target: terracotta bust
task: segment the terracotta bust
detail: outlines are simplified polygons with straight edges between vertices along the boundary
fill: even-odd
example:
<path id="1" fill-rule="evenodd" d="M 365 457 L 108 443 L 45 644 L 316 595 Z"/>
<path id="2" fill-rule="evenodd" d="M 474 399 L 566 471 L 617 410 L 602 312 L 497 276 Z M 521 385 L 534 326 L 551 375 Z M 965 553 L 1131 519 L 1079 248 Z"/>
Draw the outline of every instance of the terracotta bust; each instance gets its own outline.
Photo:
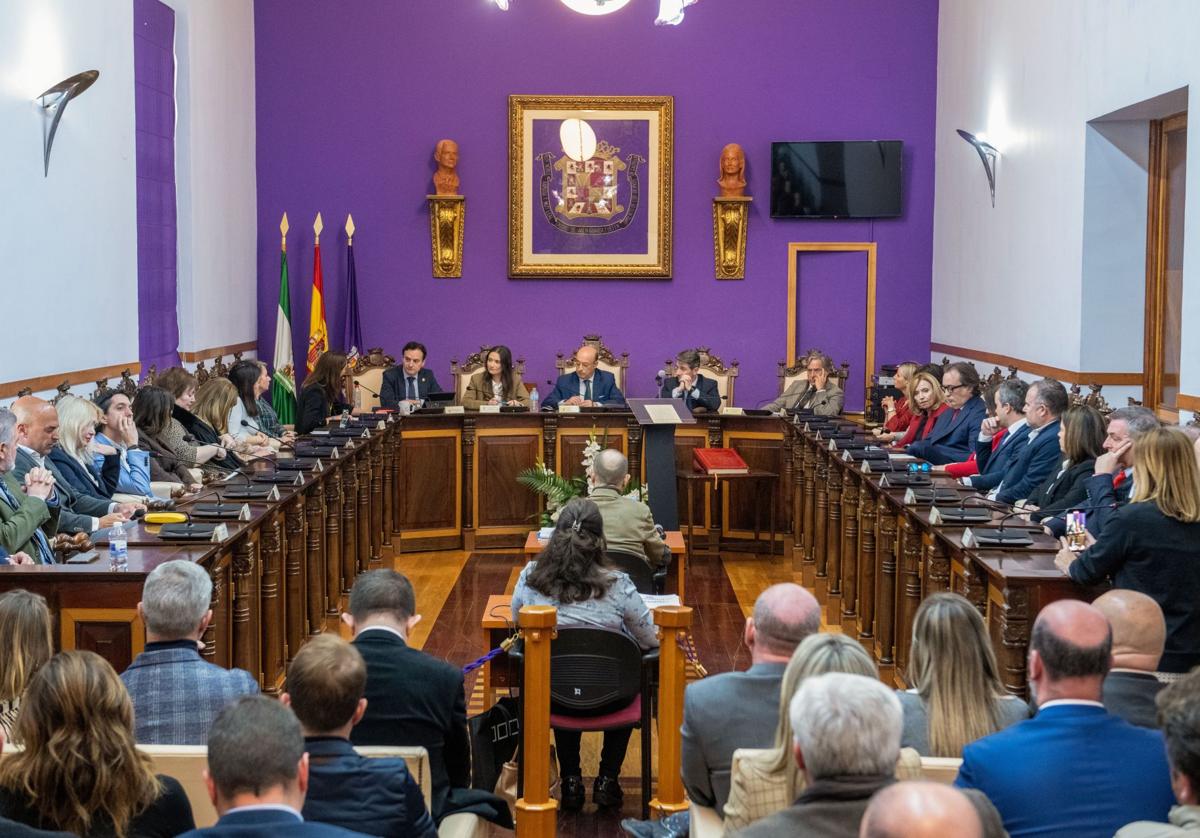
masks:
<path id="1" fill-rule="evenodd" d="M 456 172 L 458 157 L 458 146 L 453 140 L 443 139 L 436 144 L 434 158 L 438 165 L 437 170 L 434 174 L 433 181 L 437 195 L 458 195 L 459 178 Z"/>
<path id="2" fill-rule="evenodd" d="M 717 182 L 720 189 L 720 197 L 744 197 L 746 183 L 744 175 L 745 167 L 745 156 L 742 148 L 737 143 L 731 143 L 722 148 L 719 167 L 720 176 Z"/>

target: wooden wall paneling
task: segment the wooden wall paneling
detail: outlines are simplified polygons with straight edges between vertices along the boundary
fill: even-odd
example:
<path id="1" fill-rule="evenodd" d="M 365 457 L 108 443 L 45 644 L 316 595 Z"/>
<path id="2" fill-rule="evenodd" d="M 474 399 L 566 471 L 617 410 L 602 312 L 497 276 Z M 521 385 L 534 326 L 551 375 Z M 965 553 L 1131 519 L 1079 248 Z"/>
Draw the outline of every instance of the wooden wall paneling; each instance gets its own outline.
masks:
<path id="1" fill-rule="evenodd" d="M 404 549 L 418 549 L 430 539 L 443 539 L 456 546 L 462 538 L 462 482 L 461 475 L 463 431 L 459 423 L 438 430 L 401 430 L 400 479 L 397 483 L 400 500 L 400 515 L 398 524 Z"/>
<path id="2" fill-rule="evenodd" d="M 340 472 L 342 480 L 342 520 L 341 524 L 342 550 L 340 569 L 340 594 L 347 595 L 357 573 L 358 557 L 358 488 L 359 484 L 358 463 L 366 449 L 361 442 L 356 442 L 356 449 L 346 460 Z"/>
<path id="3" fill-rule="evenodd" d="M 629 433 L 623 419 L 619 425 L 613 422 L 614 417 L 607 417 L 608 423 L 595 427 L 585 424 L 568 424 L 566 420 L 577 418 L 570 414 L 564 414 L 559 417 L 559 424 L 557 436 L 557 473 L 570 478 L 584 476 L 584 468 L 582 464 L 585 448 L 589 443 L 591 434 L 595 433 L 597 440 L 603 448 L 615 449 L 630 457 Z"/>
<path id="4" fill-rule="evenodd" d="M 326 582 L 325 519 L 326 515 L 325 500 L 325 479 L 314 480 L 306 492 L 305 512 L 306 516 L 306 596 L 308 620 L 308 636 L 315 636 L 323 631 L 325 622 Z"/>
<path id="5" fill-rule="evenodd" d="M 492 426 L 476 425 L 471 509 L 477 547 L 521 546 L 530 529 L 537 529 L 544 500 L 541 496 L 517 483 L 516 478 L 524 470 L 534 467 L 541 458 L 542 440 L 541 423 L 526 421 Z"/>
<path id="6" fill-rule="evenodd" d="M 916 612 L 921 600 L 921 552 L 922 534 L 914 523 L 914 515 L 902 514 L 898 530 L 900 573 L 897 594 L 895 641 L 896 680 L 909 684 L 907 669 L 912 636 L 912 628 Z"/>
<path id="7" fill-rule="evenodd" d="M 826 540 L 827 510 L 829 503 L 829 467 L 827 459 L 818 451 L 814 451 L 814 486 L 812 512 L 812 553 L 815 565 L 813 590 L 818 600 L 823 606 L 827 600 L 829 583 L 828 572 L 828 558 Z"/>
<path id="8" fill-rule="evenodd" d="M 827 583 L 826 620 L 831 625 L 839 625 L 842 593 L 842 564 L 841 560 L 842 534 L 841 521 L 842 511 L 841 502 L 843 483 L 843 472 L 840 464 L 827 457 L 831 461 L 827 468 L 827 494 L 825 533 L 825 549 L 827 557 L 826 576 Z"/>
<path id="9" fill-rule="evenodd" d="M 145 649 L 145 628 L 135 608 L 63 608 L 60 612 L 60 642 L 62 650 L 84 650 L 96 652 L 110 662 L 118 672 L 125 670 L 136 656 Z"/>
<path id="10" fill-rule="evenodd" d="M 897 573 L 897 519 L 894 507 L 885 494 L 877 503 L 878 512 L 877 531 L 877 552 L 875 566 L 877 576 L 875 618 L 875 656 L 884 680 L 889 680 L 882 671 L 885 667 L 890 671 L 894 667 L 895 617 Z"/>
<path id="11" fill-rule="evenodd" d="M 802 438 L 801 470 L 802 492 L 800 516 L 800 528 L 802 563 L 802 581 L 805 587 L 816 592 L 818 562 L 814 544 L 816 496 L 818 460 L 814 444 L 805 437 Z"/>
<path id="12" fill-rule="evenodd" d="M 261 689 L 266 689 L 262 662 L 260 597 L 261 567 L 259 536 L 253 531 L 234 541 L 232 549 L 233 605 L 233 666 L 249 671 L 257 680 Z"/>
<path id="13" fill-rule="evenodd" d="M 232 666 L 233 656 L 232 651 L 233 587 L 231 571 L 231 556 L 227 553 L 222 553 L 210 561 L 208 569 L 213 585 L 210 607 L 213 611 L 213 618 L 201 639 L 203 644 L 201 655 L 209 662 L 224 668 Z"/>
<path id="14" fill-rule="evenodd" d="M 384 453 L 388 445 L 388 434 L 378 434 L 372 439 L 370 449 L 369 482 L 370 508 L 368 524 L 370 552 L 368 559 L 368 569 L 376 569 L 382 567 L 382 548 L 391 526 L 385 526 L 384 517 L 384 492 L 385 474 Z"/>
<path id="15" fill-rule="evenodd" d="M 283 570 L 283 535 L 282 531 L 283 511 L 277 504 L 265 517 L 259 529 L 260 539 L 260 563 L 261 567 L 260 586 L 263 687 L 264 691 L 271 694 L 278 693 L 283 681 L 286 664 L 286 627 L 287 622 L 286 601 L 282 590 Z"/>

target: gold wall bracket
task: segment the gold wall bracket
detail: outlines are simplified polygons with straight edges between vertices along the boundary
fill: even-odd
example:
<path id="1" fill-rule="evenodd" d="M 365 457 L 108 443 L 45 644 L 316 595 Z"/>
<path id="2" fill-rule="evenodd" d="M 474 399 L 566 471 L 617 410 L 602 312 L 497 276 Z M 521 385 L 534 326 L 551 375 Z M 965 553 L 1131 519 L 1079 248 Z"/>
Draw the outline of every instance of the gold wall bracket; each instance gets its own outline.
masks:
<path id="1" fill-rule="evenodd" d="M 716 279 L 744 279 L 749 206 L 753 199 L 749 197 L 719 197 L 713 199 L 715 274 Z"/>
<path id="2" fill-rule="evenodd" d="M 464 221 L 465 213 L 465 197 L 460 195 L 427 195 L 430 213 L 433 276 L 437 278 L 460 278 L 462 274 Z"/>

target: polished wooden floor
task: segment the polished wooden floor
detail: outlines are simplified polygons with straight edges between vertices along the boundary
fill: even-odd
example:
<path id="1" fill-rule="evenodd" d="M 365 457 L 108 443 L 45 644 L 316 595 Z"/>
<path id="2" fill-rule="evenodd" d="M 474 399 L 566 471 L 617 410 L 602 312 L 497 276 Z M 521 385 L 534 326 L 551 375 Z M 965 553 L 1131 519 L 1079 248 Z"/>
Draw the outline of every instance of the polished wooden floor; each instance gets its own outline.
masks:
<path id="1" fill-rule="evenodd" d="M 416 590 L 418 611 L 423 615 L 411 638 L 411 643 L 460 667 L 488 652 L 480 626 L 487 597 L 497 593 L 510 593 L 525 559 L 519 552 L 488 552 L 444 551 L 385 555 L 385 563 L 408 576 Z M 749 667 L 750 657 L 742 642 L 744 619 L 752 609 L 755 598 L 768 585 L 793 579 L 790 566 L 783 558 L 733 553 L 717 558 L 696 558 L 688 568 L 686 604 L 695 608 L 691 645 L 707 674 Z M 559 813 L 558 835 L 584 838 L 618 836 L 621 817 L 637 817 L 640 809 L 640 745 L 636 733 L 631 742 L 621 777 L 626 800 L 622 812 L 600 812 L 589 802 L 579 814 Z M 584 774 L 594 776 L 598 762 L 599 733 L 584 736 L 583 762 Z M 467 677 L 469 713 L 477 712 L 484 704 L 478 672 Z M 512 835 L 505 830 L 494 829 L 494 835 Z M 346 634 L 344 625 L 337 629 Z"/>

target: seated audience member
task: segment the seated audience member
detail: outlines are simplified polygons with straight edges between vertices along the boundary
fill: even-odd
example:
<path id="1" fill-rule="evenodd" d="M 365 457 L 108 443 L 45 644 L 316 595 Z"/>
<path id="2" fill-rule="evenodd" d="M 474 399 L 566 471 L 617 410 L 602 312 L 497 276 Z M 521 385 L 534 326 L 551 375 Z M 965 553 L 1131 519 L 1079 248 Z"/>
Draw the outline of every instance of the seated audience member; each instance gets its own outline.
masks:
<path id="1" fill-rule="evenodd" d="M 909 385 L 909 401 L 913 408 L 913 418 L 905 432 L 895 444 L 894 448 L 903 449 L 913 442 L 928 438 L 939 418 L 949 409 L 945 402 L 945 395 L 939 380 L 929 373 L 918 371 Z"/>
<path id="2" fill-rule="evenodd" d="M 682 399 L 688 409 L 694 411 L 701 408 L 708 411 L 717 411 L 722 406 L 717 381 L 705 377 L 700 373 L 701 357 L 697 350 L 689 349 L 681 352 L 675 358 L 675 375 L 667 377 L 660 388 L 659 398 L 667 398 Z"/>
<path id="3" fill-rule="evenodd" d="M 432 371 L 425 367 L 427 354 L 425 345 L 416 341 L 410 341 L 403 348 L 401 366 L 389 368 L 383 373 L 380 392 L 380 401 L 383 408 L 398 410 L 401 402 L 407 402 L 410 408 L 416 407 L 432 393 L 444 393 Z"/>
<path id="4" fill-rule="evenodd" d="M 933 473 L 943 474 L 958 479 L 971 478 L 980 473 L 976 453 L 973 449 L 967 459 L 961 462 L 935 466 L 930 467 Z M 987 409 L 987 416 L 984 423 L 996 415 L 996 405 L 995 398 L 999 383 L 992 385 L 985 385 L 981 392 L 981 396 Z M 992 437 L 990 449 L 994 454 L 1003 442 L 1008 440 L 1007 429 L 1002 428 Z"/>
<path id="5" fill-rule="evenodd" d="M 410 775 L 402 758 L 369 758 L 358 755 L 349 739 L 350 730 L 360 721 L 368 705 L 364 693 L 368 672 L 362 656 L 351 644 L 331 634 L 321 634 L 304 644 L 288 667 L 283 703 L 291 708 L 300 722 L 309 759 L 308 790 L 301 813 L 305 819 L 382 836 L 411 836 L 415 838 L 436 838 L 437 830 L 425 806 L 420 788 Z"/>
<path id="6" fill-rule="evenodd" d="M 21 705 L 22 697 L 31 679 L 53 654 L 53 622 L 46 600 L 40 595 L 21 589 L 14 589 L 0 595 L 0 646 L 3 650 L 0 660 L 0 733 L 10 742 L 19 742 L 14 736 L 14 727 Z"/>
<path id="7" fill-rule="evenodd" d="M 1133 818 L 1164 819 L 1172 802 L 1170 778 L 1159 733 L 1135 727 L 1106 712 L 1100 701 L 1103 682 L 1111 661 L 1112 636 L 1104 615 L 1091 606 L 1077 600 L 1057 600 L 1041 610 L 1034 624 L 1029 645 L 1028 679 L 1039 708 L 1036 716 L 966 746 L 955 786 L 981 790 L 997 808 L 1011 837 L 1108 835 Z"/>
<path id="8" fill-rule="evenodd" d="M 621 630 L 644 650 L 658 647 L 659 641 L 647 607 L 627 574 L 605 567 L 603 519 L 595 502 L 577 497 L 562 507 L 553 535 L 541 553 L 521 571 L 512 596 L 512 614 L 517 614 L 524 605 L 552 605 L 558 609 L 558 627 L 575 626 Z M 632 728 L 604 731 L 599 772 L 593 786 L 593 802 L 602 807 L 619 808 L 623 798 L 618 780 Z M 581 731 L 555 728 L 554 735 L 562 783 L 561 803 L 564 810 L 579 810 L 585 801 L 580 758 Z"/>
<path id="9" fill-rule="evenodd" d="M 812 353 L 805 359 L 806 377 L 793 382 L 778 398 L 766 405 L 765 409 L 777 412 L 796 410 L 811 410 L 815 415 L 826 416 L 836 416 L 842 412 L 844 401 L 844 394 L 833 377 L 833 363 L 830 357 L 821 353 Z"/>
<path id="10" fill-rule="evenodd" d="M 1098 537 L 1117 507 L 1129 502 L 1133 481 L 1134 443 L 1144 434 L 1162 426 L 1153 412 L 1143 407 L 1133 406 L 1113 411 L 1109 416 L 1103 447 L 1105 453 L 1096 458 L 1093 475 L 1084 482 L 1086 501 L 1073 509 L 1082 507 L 1086 511 L 1088 531 Z M 1048 532 L 1061 538 L 1065 533 L 1065 520 L 1061 514 L 1043 521 Z"/>
<path id="11" fill-rule="evenodd" d="M 794 758 L 805 779 L 805 789 L 791 806 L 734 834 L 743 838 L 783 838 L 787 836 L 820 836 L 824 838 L 857 837 L 862 817 L 873 794 L 892 783 L 900 748 L 901 710 L 894 693 L 875 678 L 843 673 L 829 673 L 805 679 L 790 704 L 789 712 L 794 741 Z"/>
<path id="12" fill-rule="evenodd" d="M 358 576 L 351 591 L 348 609 L 341 617 L 353 633 L 353 642 L 367 666 L 366 712 L 349 735 L 354 745 L 420 745 L 429 752 L 432 787 L 432 814 L 436 822 L 455 812 L 468 811 L 498 822 L 509 817 L 507 806 L 499 797 L 470 788 L 470 750 L 466 720 L 464 680 L 460 669 L 409 646 L 406 640 L 412 628 L 420 621 L 410 580 L 392 570 L 373 570 Z"/>
<path id="13" fill-rule="evenodd" d="M 202 659 L 199 649 L 200 640 L 212 619 L 212 580 L 201 566 L 189 560 L 174 560 L 158 565 L 146 578 L 138 612 L 146 627 L 146 646 L 121 676 L 134 706 L 136 741 L 143 744 L 198 745 L 205 743 L 212 721 L 226 704 L 242 695 L 258 693 L 258 684 L 251 674 L 240 669 L 225 669 Z"/>
<path id="14" fill-rule="evenodd" d="M 238 437 L 229 421 L 240 401 L 236 386 L 228 378 L 212 377 L 198 388 L 193 414 L 198 421 L 191 429 L 195 437 L 202 442 L 215 441 L 223 445 L 227 445 L 235 451 L 253 456 L 270 455 L 273 451 L 266 436 L 260 432 L 254 432 L 244 437 Z"/>
<path id="15" fill-rule="evenodd" d="M 271 378 L 270 370 L 264 361 L 252 361 L 259 367 L 259 378 L 255 381 L 254 392 L 256 396 L 256 407 L 259 413 L 252 421 L 258 428 L 272 438 L 279 438 L 284 445 L 290 445 L 294 438 L 294 432 L 289 430 L 281 423 L 270 398 Z"/>
<path id="16" fill-rule="evenodd" d="M 575 371 L 558 377 L 554 390 L 544 399 L 543 408 L 554 409 L 560 404 L 588 407 L 605 405 L 624 406 L 625 400 L 613 374 L 597 368 L 598 350 L 590 345 L 583 345 L 574 354 Z"/>
<path id="17" fill-rule="evenodd" d="M 1031 431 L 1024 413 L 1028 384 L 1018 379 L 1005 379 L 992 390 L 989 416 L 983 420 L 972 453 L 977 474 L 970 476 L 961 476 L 961 482 L 985 494 L 994 490 L 1003 479 L 1009 465 L 1017 459 Z M 960 464 L 949 464 L 935 468 L 951 473 Z"/>
<path id="18" fill-rule="evenodd" d="M 144 497 L 151 497 L 151 470 L 149 452 L 141 447 L 130 398 L 124 393 L 109 391 L 96 402 L 102 415 L 94 442 L 96 453 L 93 457 L 93 465 L 105 482 L 105 487 L 109 495 L 119 493 Z M 118 463 L 114 481 L 110 481 L 102 466 L 109 453 L 116 454 Z"/>
<path id="19" fill-rule="evenodd" d="M 37 563 L 27 553 L 20 551 L 10 554 L 2 547 L 0 547 L 0 566 L 11 565 L 31 565 Z"/>
<path id="20" fill-rule="evenodd" d="M 1167 687 L 1157 698 L 1158 725 L 1163 731 L 1173 790 L 1178 804 L 1171 808 L 1166 823 L 1141 821 L 1129 824 L 1117 832 L 1115 838 L 1176 838 L 1200 833 L 1200 671 L 1194 671 Z"/>
<path id="21" fill-rule="evenodd" d="M 963 791 L 939 783 L 924 781 L 901 782 L 887 787 L 873 796 L 862 819 L 859 838 L 942 838 L 953 835 L 957 838 L 982 838 L 985 834 L 979 813 Z M 1003 835 L 1003 829 L 997 819 L 995 825 Z"/>
<path id="22" fill-rule="evenodd" d="M 1078 555 L 1064 546 L 1056 558 L 1056 565 L 1080 585 L 1099 585 L 1110 579 L 1116 587 L 1146 593 L 1161 606 L 1166 623 L 1165 649 L 1160 666 L 1162 672 L 1184 673 L 1200 663 L 1200 472 L 1188 439 L 1177 430 L 1161 428 L 1144 433 L 1137 441 L 1134 460 L 1133 493 L 1128 504 L 1117 509 L 1095 542 Z"/>
<path id="23" fill-rule="evenodd" d="M 1029 431 L 1026 440 L 1018 446 L 1011 456 L 998 485 L 989 493 L 989 497 L 1006 504 L 1026 499 L 1059 464 L 1061 455 L 1058 438 L 1061 414 L 1068 408 L 1069 397 L 1062 384 L 1052 379 L 1043 379 L 1030 385 L 1026 393 L 1025 416 Z"/>
<path id="24" fill-rule="evenodd" d="M 1085 502 L 1087 497 L 1085 482 L 1093 476 L 1095 460 L 1102 453 L 1105 434 L 1104 418 L 1097 409 L 1088 405 L 1079 405 L 1066 409 L 1058 429 L 1060 450 L 1063 458 L 1059 466 L 1026 500 L 1022 507 L 1030 512 L 1030 521 L 1038 522 Z"/>
<path id="25" fill-rule="evenodd" d="M 0 547 L 11 557 L 21 554 L 27 555 L 40 564 L 54 563 L 56 559 L 49 541 L 57 532 L 60 508 L 54 494 L 54 478 L 47 469 L 36 467 L 27 472 L 22 483 L 13 475 L 18 449 L 16 438 L 16 417 L 10 410 L 0 407 Z"/>
<path id="26" fill-rule="evenodd" d="M 219 446 L 199 446 L 189 443 L 183 443 L 182 435 L 174 438 L 176 445 L 172 445 L 171 425 L 179 425 L 172 417 L 173 400 L 169 392 L 156 386 L 145 386 L 140 389 L 135 397 L 132 405 L 134 421 L 139 433 L 139 447 L 145 448 L 150 455 L 150 477 L 153 482 L 178 483 L 193 490 L 201 488 L 191 470 L 192 466 L 198 469 L 204 461 L 211 458 Z"/>
<path id="27" fill-rule="evenodd" d="M 893 379 L 893 386 L 903 394 L 897 397 L 889 395 L 881 398 L 881 405 L 885 413 L 885 420 L 883 425 L 874 429 L 873 433 L 879 441 L 889 443 L 897 441 L 904 435 L 912 421 L 913 415 L 907 394 L 909 386 L 917 371 L 917 364 L 910 362 L 906 362 L 899 365 Z"/>
<path id="28" fill-rule="evenodd" d="M 805 679 L 832 672 L 860 675 L 877 679 L 878 672 L 870 656 L 857 641 L 839 634 L 818 634 L 814 631 L 796 649 L 786 667 L 776 700 L 778 717 L 773 746 L 758 748 L 737 747 L 732 756 L 729 794 L 724 806 L 724 824 L 726 832 L 734 832 L 788 807 L 804 789 L 805 779 L 794 758 L 794 738 L 789 712 L 792 699 Z M 911 763 L 904 769 L 919 777 L 919 758 L 915 767 Z M 726 702 L 722 709 L 727 716 L 733 702 Z"/>
<path id="29" fill-rule="evenodd" d="M 1164 648 L 1166 629 L 1162 611 L 1152 598 L 1136 591 L 1116 589 L 1105 593 L 1092 603 L 1108 619 L 1113 635 L 1113 663 L 1103 685 L 1103 704 L 1108 711 L 1137 726 L 1152 728 L 1157 727 L 1155 699 L 1164 685 L 1155 675 Z"/>
<path id="30" fill-rule="evenodd" d="M 897 692 L 905 716 L 901 745 L 915 749 L 921 756 L 960 757 L 965 745 L 1029 717 L 1029 707 L 1024 701 L 1004 690 L 986 626 L 978 610 L 962 596 L 947 592 L 931 594 L 920 605 L 914 619 L 908 676 L 913 689 Z"/>
<path id="31" fill-rule="evenodd" d="M 362 834 L 331 825 L 305 821 L 301 814 L 309 782 L 309 758 L 304 749 L 304 740 L 300 725 L 293 713 L 280 702 L 261 696 L 244 696 L 224 708 L 213 722 L 207 741 L 207 770 L 204 777 L 209 796 L 219 816 L 216 825 L 186 832 L 182 838 L 273 838 L 277 836 L 311 836 L 315 838 L 353 838 Z"/>
<path id="32" fill-rule="evenodd" d="M 84 532 L 89 533 L 111 526 L 116 522 L 127 520 L 138 505 L 118 503 L 88 495 L 82 495 L 75 491 L 52 460 L 48 456 L 58 442 L 58 419 L 54 405 L 31 395 L 15 400 L 12 410 L 16 417 L 16 438 L 18 449 L 12 476 L 21 481 L 34 467 L 47 469 L 54 477 L 54 500 L 59 506 L 58 531 L 68 533 Z"/>
<path id="33" fill-rule="evenodd" d="M 305 379 L 301 388 L 297 403 L 296 433 L 302 435 L 324 427 L 328 418 L 332 415 L 347 412 L 351 409 L 344 395 L 343 378 L 347 362 L 346 354 L 330 350 L 319 357 L 313 370 Z"/>
<path id="34" fill-rule="evenodd" d="M 225 421 L 230 433 L 240 444 L 255 447 L 268 447 L 273 451 L 291 441 L 281 427 L 275 430 L 279 423 L 272 409 L 269 421 L 263 408 L 263 396 L 269 389 L 270 381 L 265 364 L 254 360 L 239 360 L 230 368 L 228 379 L 235 389 L 237 396 Z"/>
<path id="35" fill-rule="evenodd" d="M 654 523 L 649 507 L 639 499 L 622 495 L 629 482 L 628 459 L 620 452 L 610 448 L 596 453 L 589 478 L 592 488 L 590 498 L 599 509 L 603 522 L 605 549 L 639 556 L 654 568 L 666 566 L 670 561 L 670 551 Z"/>
<path id="36" fill-rule="evenodd" d="M 129 697 L 109 663 L 93 652 L 72 650 L 56 654 L 40 668 L 28 684 L 14 731 L 24 750 L 0 758 L 0 815 L 37 828 L 63 830 L 86 836 L 130 835 L 151 838 L 170 838 L 195 827 L 191 808 L 183 788 L 175 779 L 154 774 L 150 756 L 136 749 L 133 733 L 133 710 Z"/>
<path id="37" fill-rule="evenodd" d="M 56 468 L 58 473 L 75 493 L 111 503 L 112 490 L 106 491 L 106 485 L 115 484 L 121 461 L 115 450 L 100 456 L 100 465 L 96 466 L 96 427 L 103 414 L 91 401 L 67 394 L 56 404 L 59 426 L 59 442 L 49 453 L 47 458 Z"/>
<path id="38" fill-rule="evenodd" d="M 957 362 L 946 367 L 942 379 L 942 386 L 949 409 L 939 417 L 925 437 L 910 444 L 906 452 L 937 465 L 963 461 L 968 456 L 986 413 L 986 408 L 980 396 L 980 380 L 975 368 L 971 363 Z"/>
<path id="39" fill-rule="evenodd" d="M 484 405 L 508 405 L 529 406 L 529 394 L 518 373 L 514 370 L 511 352 L 507 346 L 498 345 L 486 350 L 484 368 L 475 373 L 469 381 L 462 399 L 463 406 L 469 409 L 478 409 Z"/>
<path id="40" fill-rule="evenodd" d="M 0 836 L 7 838 L 74 838 L 73 833 L 36 829 L 0 816 Z M 3 736 L 0 736 L 0 748 L 3 744 Z"/>
<path id="41" fill-rule="evenodd" d="M 158 386 L 170 393 L 173 400 L 171 407 L 171 418 L 165 433 L 164 440 L 173 455 L 191 467 L 215 474 L 224 473 L 227 469 L 236 468 L 240 465 L 231 456 L 232 440 L 214 438 L 215 432 L 191 412 L 196 403 L 198 385 L 195 376 L 183 368 L 175 367 L 164 371 L 157 379 Z M 207 439 L 199 439 L 193 431 L 201 424 L 205 425 Z"/>

